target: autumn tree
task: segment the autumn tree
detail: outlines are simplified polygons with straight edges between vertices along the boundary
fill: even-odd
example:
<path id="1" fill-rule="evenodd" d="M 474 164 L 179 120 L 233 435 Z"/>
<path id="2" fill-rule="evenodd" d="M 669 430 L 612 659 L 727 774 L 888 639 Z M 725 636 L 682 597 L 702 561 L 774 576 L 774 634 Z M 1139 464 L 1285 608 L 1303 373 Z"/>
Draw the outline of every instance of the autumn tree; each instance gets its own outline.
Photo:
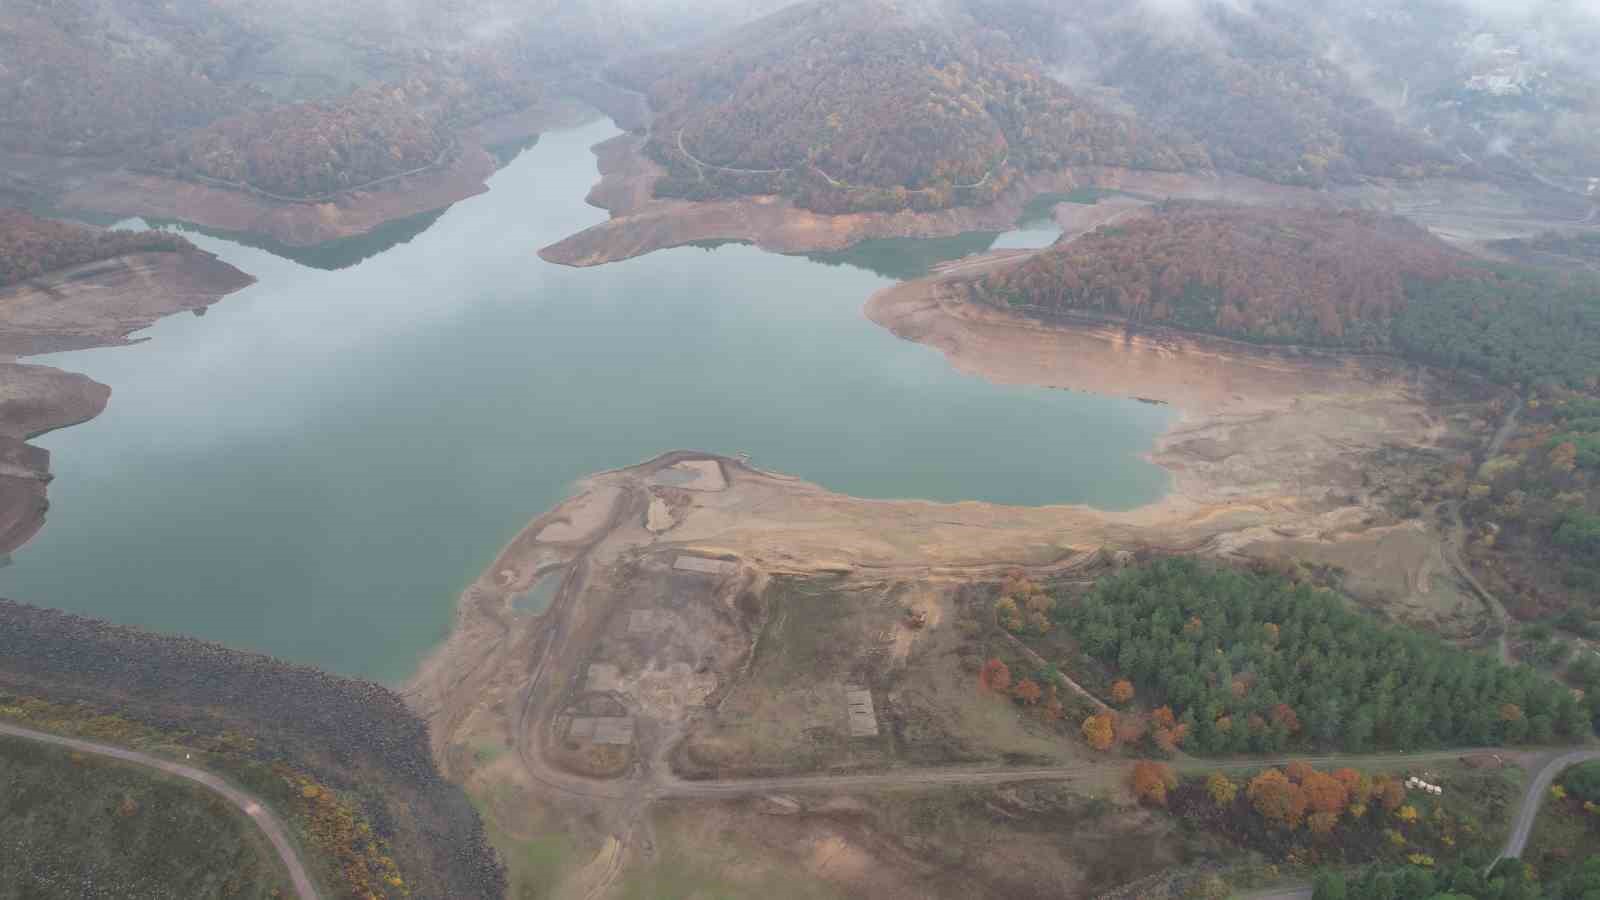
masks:
<path id="1" fill-rule="evenodd" d="M 1139 743 L 1148 732 L 1148 726 L 1145 718 L 1135 715 L 1118 715 L 1116 719 L 1116 739 L 1119 744 L 1131 746 Z"/>
<path id="2" fill-rule="evenodd" d="M 1330 814 L 1336 818 L 1346 807 L 1349 797 L 1345 784 L 1331 775 L 1313 771 L 1301 780 L 1300 786 L 1305 794 L 1309 808 L 1315 812 Z"/>
<path id="3" fill-rule="evenodd" d="M 1022 615 L 1016 600 L 1011 597 L 1007 596 L 999 599 L 996 604 L 995 610 L 996 620 L 999 625 L 1006 630 L 1014 633 L 1022 630 L 1024 623 Z"/>
<path id="4" fill-rule="evenodd" d="M 1013 691 L 1013 696 L 1019 701 L 1025 705 L 1031 706 L 1037 704 L 1043 695 L 1043 690 L 1033 679 L 1024 679 L 1016 685 Z"/>
<path id="5" fill-rule="evenodd" d="M 1226 809 L 1232 806 L 1238 794 L 1238 785 L 1221 772 L 1213 772 L 1207 779 L 1205 786 L 1208 794 L 1219 809 Z"/>
<path id="6" fill-rule="evenodd" d="M 1277 769 L 1268 769 L 1250 781 L 1247 790 L 1247 797 L 1258 813 L 1268 820 L 1281 827 L 1292 830 L 1300 825 L 1306 810 L 1306 799 L 1299 786 L 1291 782 L 1283 772 Z"/>
<path id="7" fill-rule="evenodd" d="M 1284 767 L 1284 773 L 1289 780 L 1298 784 L 1303 783 L 1308 776 L 1316 772 L 1310 764 L 1300 760 L 1293 760 Z"/>
<path id="8" fill-rule="evenodd" d="M 1557 471 L 1570 473 L 1575 469 L 1577 457 L 1577 445 L 1571 441 L 1564 441 L 1550 451 L 1548 458 L 1551 467 Z"/>
<path id="9" fill-rule="evenodd" d="M 1170 706 L 1163 706 L 1157 708 L 1150 713 L 1150 719 L 1151 723 L 1155 728 L 1162 729 L 1169 729 L 1175 727 L 1176 723 L 1176 718 Z"/>
<path id="10" fill-rule="evenodd" d="M 1338 813 L 1318 811 L 1307 816 L 1306 823 L 1309 829 L 1315 834 L 1322 836 L 1330 835 L 1336 828 L 1340 817 Z"/>
<path id="11" fill-rule="evenodd" d="M 1114 702 L 1120 705 L 1126 704 L 1134 698 L 1135 694 L 1134 684 L 1125 679 L 1119 679 L 1112 684 L 1111 691 L 1111 697 Z"/>
<path id="12" fill-rule="evenodd" d="M 1133 786 L 1136 794 L 1142 802 L 1157 806 L 1165 806 L 1167 801 L 1167 792 L 1177 786 L 1177 778 L 1170 766 L 1150 761 L 1139 761 L 1134 767 L 1132 777 Z"/>
<path id="13" fill-rule="evenodd" d="M 1291 735 L 1299 732 L 1301 725 L 1298 715 L 1293 708 L 1286 704 L 1280 703 L 1273 707 L 1270 713 L 1270 719 L 1274 725 L 1282 727 Z"/>
<path id="14" fill-rule="evenodd" d="M 1004 692 L 1009 689 L 1011 682 L 1011 674 L 1008 666 L 1002 661 L 996 658 L 991 658 L 984 666 L 980 674 L 980 684 L 987 689 L 997 692 Z"/>
<path id="15" fill-rule="evenodd" d="M 1182 745 L 1187 738 L 1190 727 L 1186 724 L 1178 724 L 1168 728 L 1158 728 L 1154 730 L 1152 737 L 1159 748 L 1166 753 L 1175 753 Z"/>
<path id="16" fill-rule="evenodd" d="M 1041 708 L 1040 713 L 1045 720 L 1053 722 L 1061 720 L 1065 715 L 1065 709 L 1060 699 L 1056 686 L 1052 684 L 1048 687 L 1045 700 Z"/>
<path id="17" fill-rule="evenodd" d="M 1393 812 L 1398 809 L 1404 804 L 1407 794 L 1406 788 L 1399 780 L 1391 777 L 1384 776 L 1375 780 L 1373 784 L 1373 797 L 1386 811 Z"/>
<path id="18" fill-rule="evenodd" d="M 1082 732 L 1089 745 L 1098 751 L 1107 751 L 1114 745 L 1116 734 L 1115 716 L 1107 711 L 1098 714 L 1089 716 L 1082 724 Z"/>

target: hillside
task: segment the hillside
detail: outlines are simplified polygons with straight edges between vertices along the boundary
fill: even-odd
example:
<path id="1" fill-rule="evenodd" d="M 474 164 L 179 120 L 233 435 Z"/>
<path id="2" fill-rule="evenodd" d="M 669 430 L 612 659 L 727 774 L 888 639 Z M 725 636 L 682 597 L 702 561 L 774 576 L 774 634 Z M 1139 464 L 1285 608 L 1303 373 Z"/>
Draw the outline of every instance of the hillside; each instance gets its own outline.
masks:
<path id="1" fill-rule="evenodd" d="M 155 752 L 184 754 L 192 765 L 224 776 L 274 807 L 332 897 L 492 897 L 504 895 L 504 875 L 493 851 L 485 842 L 481 821 L 460 788 L 442 779 L 431 752 L 427 728 L 394 692 L 382 687 L 187 638 L 154 634 L 0 600 L 0 717 L 27 728 Z"/>
<path id="2" fill-rule="evenodd" d="M 1439 279 L 1461 266 L 1459 255 L 1419 227 L 1397 218 L 1367 213 L 1223 207 L 1173 203 L 1161 207 L 1155 215 L 1098 231 L 1040 253 L 1023 264 L 967 283 L 971 298 L 1047 313 L 1083 312 L 1256 340 L 1369 347 L 1388 346 L 1390 322 L 1405 305 L 1408 279 Z"/>
<path id="3" fill-rule="evenodd" d="M 7 787 L 0 806 L 8 820 L 8 852 L 0 857 L 0 883 L 7 885 L 8 896 L 235 897 L 244 900 L 268 900 L 292 895 L 272 849 L 250 824 L 212 792 L 132 766 L 9 738 L 0 738 L 0 782 Z"/>
<path id="4" fill-rule="evenodd" d="M 1351 51 L 1331 36 L 1328 12 L 1267 0 L 1240 9 L 1228 4 L 1192 4 L 1154 9 L 1104 0 L 1058 5 L 1041 0 L 965 0 L 975 13 L 1045 60 L 1054 75 L 1084 93 L 1204 147 L 1217 168 L 1284 184 L 1314 186 L 1352 181 L 1364 176 L 1414 177 L 1455 171 L 1457 162 L 1378 102 L 1360 66 L 1351 64 Z"/>
<path id="5" fill-rule="evenodd" d="M 656 193 L 697 199 L 774 192 L 793 196 L 801 206 L 821 212 L 911 208 L 932 209 L 985 202 L 1023 172 L 1093 164 L 1172 170 L 1207 165 L 1204 154 L 1163 141 L 1133 121 L 1101 109 L 1045 75 L 1004 36 L 965 19 L 931 20 L 885 0 L 859 4 L 828 1 L 793 6 L 693 50 L 631 62 L 612 71 L 612 78 L 646 93 L 657 116 L 647 152 L 670 170 Z"/>
<path id="6" fill-rule="evenodd" d="M 16 0 L 0 12 L 0 150 L 54 154 L 109 155 L 147 147 L 175 131 L 207 124 L 252 98 L 252 92 L 214 79 L 230 54 L 251 41 L 250 32 L 215 15 L 181 21 L 141 4 L 131 9 L 150 14 L 146 20 L 113 22 L 96 15 L 88 4 L 51 3 L 44 0 Z"/>
<path id="7" fill-rule="evenodd" d="M 243 184 L 273 194 L 297 198 L 319 196 L 441 163 L 453 148 L 452 132 L 494 115 L 510 113 L 531 106 L 541 96 L 536 84 L 516 77 L 508 66 L 493 58 L 475 57 L 459 65 L 422 70 L 401 82 L 363 86 L 341 97 L 257 110 L 231 116 L 165 145 L 155 154 L 155 165 L 180 177 L 199 176 L 233 184 Z"/>
<path id="8" fill-rule="evenodd" d="M 36 217 L 21 210 L 0 208 L 0 288 L 52 271 L 132 253 L 157 251 L 173 252 L 191 248 L 191 244 L 182 237 L 162 232 L 105 231 Z"/>

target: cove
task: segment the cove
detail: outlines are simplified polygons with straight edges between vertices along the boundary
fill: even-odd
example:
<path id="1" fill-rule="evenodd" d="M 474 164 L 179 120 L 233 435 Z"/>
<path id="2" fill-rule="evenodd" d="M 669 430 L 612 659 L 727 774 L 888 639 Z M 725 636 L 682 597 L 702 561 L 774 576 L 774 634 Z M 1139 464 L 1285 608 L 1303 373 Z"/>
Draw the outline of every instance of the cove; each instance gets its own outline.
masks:
<path id="1" fill-rule="evenodd" d="M 898 339 L 864 319 L 860 308 L 875 289 L 925 269 L 932 259 L 1050 236 L 1030 231 L 938 242 L 881 242 L 819 259 L 779 256 L 743 246 L 682 248 L 590 270 L 544 264 L 534 251 L 605 217 L 583 200 L 597 173 L 589 147 L 617 132 L 608 122 L 547 135 L 494 176 L 490 192 L 455 205 L 414 236 L 346 268 L 326 271 L 216 236 L 191 235 L 195 242 L 260 279 L 200 317 L 170 317 L 146 332 L 148 343 L 38 358 L 113 386 L 109 408 L 98 420 L 39 439 L 53 454 L 52 508 L 44 531 L 0 573 L 0 593 L 15 600 L 253 649 L 351 675 L 399 683 L 448 629 L 457 594 L 529 519 L 565 498 L 577 478 L 681 447 L 750 455 L 754 464 L 858 496 L 1132 508 L 1161 498 L 1168 476 L 1142 458 L 1173 413 L 1128 399 L 992 384 L 954 372 L 937 351 Z"/>

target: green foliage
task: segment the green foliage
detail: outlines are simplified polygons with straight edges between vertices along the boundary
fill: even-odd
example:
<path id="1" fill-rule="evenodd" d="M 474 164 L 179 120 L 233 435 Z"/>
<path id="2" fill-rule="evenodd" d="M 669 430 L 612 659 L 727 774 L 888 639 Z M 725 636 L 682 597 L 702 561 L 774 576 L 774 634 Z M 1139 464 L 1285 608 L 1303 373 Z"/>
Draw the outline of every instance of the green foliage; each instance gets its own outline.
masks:
<path id="1" fill-rule="evenodd" d="M 1161 561 L 1106 578 L 1079 602 L 1057 604 L 1056 617 L 1072 630 L 1087 653 L 1132 679 L 1148 703 L 1165 702 L 1197 721 L 1188 747 L 1201 752 L 1278 751 L 1291 747 L 1340 748 L 1352 751 L 1443 745 L 1483 745 L 1582 737 L 1590 731 L 1589 717 L 1568 691 L 1526 669 L 1511 669 L 1486 656 L 1467 653 L 1424 634 L 1385 625 L 1348 609 L 1336 595 L 1278 578 L 1218 569 L 1188 559 Z M 1514 718 L 1501 715 L 1505 704 L 1516 705 L 1524 715 Z M 1218 727 L 1226 716 L 1231 727 Z"/>
<path id="2" fill-rule="evenodd" d="M 1407 284 L 1407 307 L 1394 323 L 1394 344 L 1407 355 L 1441 366 L 1477 371 L 1501 383 L 1558 384 L 1577 389 L 1587 387 L 1600 373 L 1600 283 L 1589 277 L 1563 277 L 1528 269 L 1499 266 L 1484 267 L 1471 277 L 1443 279 L 1413 279 Z"/>
<path id="3" fill-rule="evenodd" d="M 1600 803 L 1600 762 L 1590 762 L 1572 768 L 1562 775 L 1560 783 L 1571 796 L 1587 801 Z"/>
<path id="4" fill-rule="evenodd" d="M 1449 898 L 1470 898 L 1474 900 L 1590 900 L 1600 894 L 1600 858 L 1588 859 L 1567 871 L 1545 876 L 1543 882 L 1520 859 L 1504 859 L 1485 874 L 1482 866 L 1466 862 L 1432 871 L 1416 866 L 1373 867 L 1348 880 L 1342 875 L 1330 874 L 1318 877 L 1316 899 L 1322 900 L 1324 879 L 1331 885 L 1335 881 L 1347 882 L 1347 891 L 1337 896 L 1355 900 L 1445 900 Z M 1337 895 L 1328 893 L 1330 900 Z"/>
<path id="5" fill-rule="evenodd" d="M 1600 554 L 1600 515 L 1593 515 L 1578 509 L 1565 514 L 1555 532 L 1554 537 L 1556 542 L 1567 549 L 1588 555 Z"/>
<path id="6" fill-rule="evenodd" d="M 212 792 L 144 769 L 13 738 L 0 738 L 0 818 L 5 821 L 6 852 L 0 854 L 0 897 L 208 897 L 267 898 L 287 894 L 287 881 L 272 850 L 252 825 Z"/>

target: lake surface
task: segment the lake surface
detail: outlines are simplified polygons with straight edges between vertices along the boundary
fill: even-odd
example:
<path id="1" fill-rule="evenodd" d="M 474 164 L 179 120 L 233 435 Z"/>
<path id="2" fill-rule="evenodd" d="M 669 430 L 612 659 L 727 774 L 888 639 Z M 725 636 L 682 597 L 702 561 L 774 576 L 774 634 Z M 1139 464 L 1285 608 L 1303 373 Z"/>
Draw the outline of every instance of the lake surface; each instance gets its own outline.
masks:
<path id="1" fill-rule="evenodd" d="M 935 350 L 899 340 L 866 320 L 860 310 L 872 292 L 933 262 L 1001 245 L 1040 245 L 1054 236 L 1046 226 L 938 241 L 879 241 L 846 253 L 790 258 L 742 246 L 678 249 L 595 269 L 568 269 L 539 261 L 535 250 L 605 217 L 582 201 L 597 175 L 589 146 L 616 132 L 603 123 L 546 136 L 495 176 L 489 193 L 454 206 L 414 236 L 342 270 L 315 268 L 239 243 L 196 234 L 195 242 L 260 279 L 200 317 L 173 317 L 150 329 L 146 345 L 47 356 L 37 361 L 86 374 L 114 388 L 109 408 L 99 420 L 40 439 L 53 453 L 52 509 L 45 530 L 0 573 L 0 595 L 162 631 L 179 632 L 395 684 L 447 633 L 458 594 L 527 521 L 567 496 L 576 478 L 680 448 L 751 454 L 754 463 L 855 495 L 1131 508 L 1160 498 L 1168 476 L 1142 458 L 1172 413 L 1134 400 L 992 384 L 956 373 Z"/>

